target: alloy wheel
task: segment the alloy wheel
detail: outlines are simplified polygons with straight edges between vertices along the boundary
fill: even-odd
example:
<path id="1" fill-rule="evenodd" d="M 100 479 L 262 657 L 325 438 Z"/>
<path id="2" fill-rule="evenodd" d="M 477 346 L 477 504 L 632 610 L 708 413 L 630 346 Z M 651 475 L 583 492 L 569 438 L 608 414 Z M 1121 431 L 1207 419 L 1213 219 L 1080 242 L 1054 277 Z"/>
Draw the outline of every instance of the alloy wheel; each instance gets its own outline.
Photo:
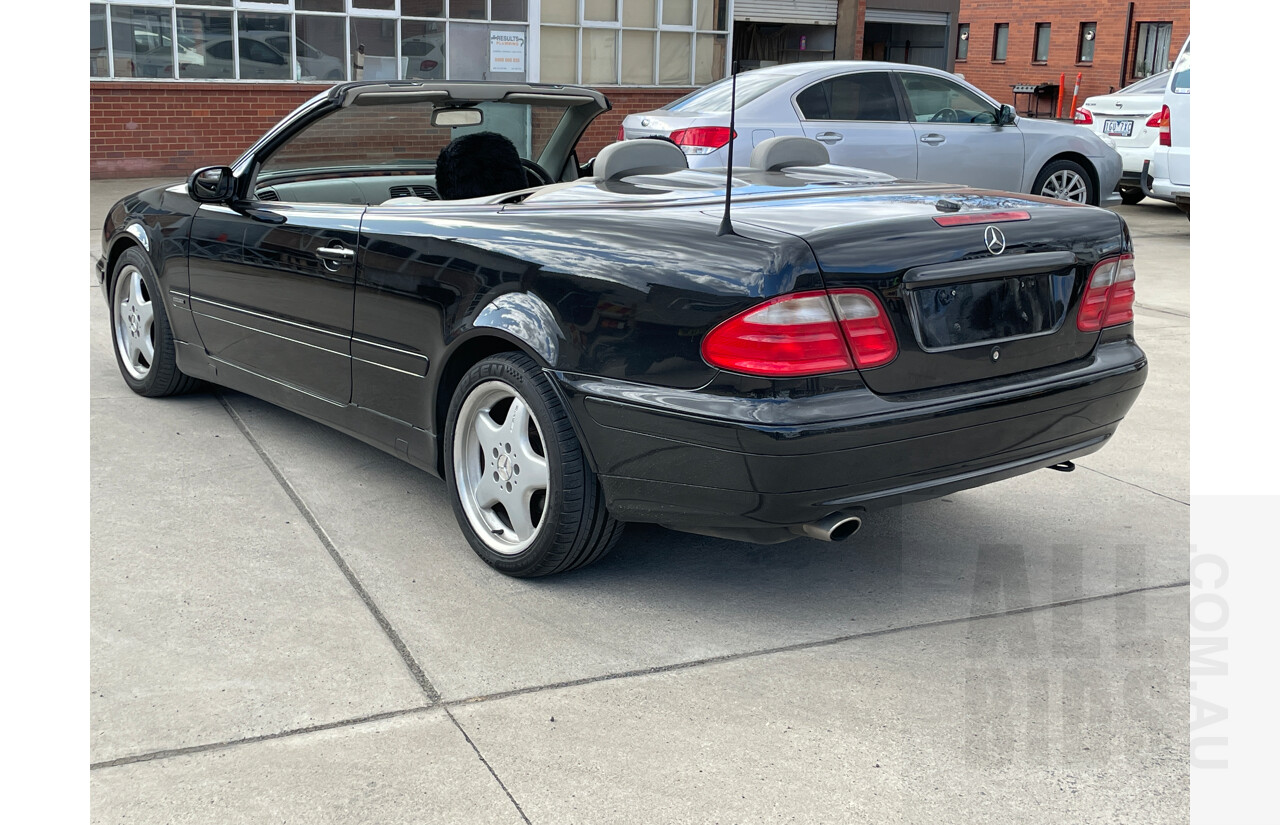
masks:
<path id="1" fill-rule="evenodd" d="M 115 290 L 115 337 L 122 364 L 134 379 L 144 380 L 151 370 L 155 357 L 154 307 L 141 270 L 130 264 L 120 271 Z"/>
<path id="2" fill-rule="evenodd" d="M 526 400 L 510 384 L 491 379 L 476 386 L 465 400 L 459 413 L 453 444 L 453 470 L 461 504 L 471 526 L 488 548 L 501 555 L 514 555 L 528 548 L 534 541 L 543 525 L 549 493 L 550 475 L 544 439 L 536 417 L 532 413 Z"/>
<path id="3" fill-rule="evenodd" d="M 1042 196 L 1080 203 L 1086 203 L 1088 198 L 1088 187 L 1086 181 L 1077 173 L 1069 169 L 1061 169 L 1050 175 L 1045 181 L 1041 190 Z"/>

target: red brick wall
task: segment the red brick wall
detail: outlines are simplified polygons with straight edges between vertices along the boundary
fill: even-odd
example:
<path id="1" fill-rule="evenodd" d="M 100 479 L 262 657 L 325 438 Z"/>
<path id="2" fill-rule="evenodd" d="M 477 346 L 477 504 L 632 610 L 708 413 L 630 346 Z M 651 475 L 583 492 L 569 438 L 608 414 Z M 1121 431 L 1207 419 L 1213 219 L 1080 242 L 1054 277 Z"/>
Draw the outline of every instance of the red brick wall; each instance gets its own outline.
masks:
<path id="1" fill-rule="evenodd" d="M 1064 100 L 1058 108 L 1068 117 L 1076 74 L 1081 73 L 1079 100 L 1111 91 L 1132 82 L 1132 56 L 1137 40 L 1137 24 L 1143 22 L 1173 22 L 1170 59 L 1175 57 L 1190 29 L 1190 0 L 1135 0 L 1127 62 L 1124 55 L 1128 0 L 1056 0 L 1050 3 L 1034 0 L 961 0 L 958 24 L 970 24 L 968 59 L 955 61 L 955 71 L 999 101 L 1014 103 L 1010 87 L 1016 83 L 1057 83 L 1065 72 Z M 1080 23 L 1097 22 L 1093 62 L 1086 64 L 1076 63 Z M 1032 64 L 1036 23 L 1051 23 L 1049 59 L 1045 64 Z M 1002 64 L 991 61 L 996 23 L 1009 23 L 1007 58 Z M 1017 104 L 1020 112 L 1026 108 L 1026 98 L 1020 96 Z M 1042 113 L 1048 112 L 1048 103 L 1043 102 Z"/>
<path id="2" fill-rule="evenodd" d="M 324 90 L 325 85 L 288 83 L 268 84 L 99 81 L 90 83 L 90 170 L 91 178 L 184 177 L 199 166 L 229 164 L 264 132 L 307 99 Z M 614 140 L 624 115 L 656 108 L 686 93 L 689 89 L 604 88 L 614 108 L 597 119 L 577 145 L 580 159 L 585 161 Z"/>

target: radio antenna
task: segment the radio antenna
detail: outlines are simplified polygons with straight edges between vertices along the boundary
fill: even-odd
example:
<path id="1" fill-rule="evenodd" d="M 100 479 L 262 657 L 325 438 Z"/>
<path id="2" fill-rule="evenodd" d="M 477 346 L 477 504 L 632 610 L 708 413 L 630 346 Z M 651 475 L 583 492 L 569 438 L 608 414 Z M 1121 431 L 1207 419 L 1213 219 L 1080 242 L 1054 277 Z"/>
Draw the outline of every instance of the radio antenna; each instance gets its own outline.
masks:
<path id="1" fill-rule="evenodd" d="M 717 234 L 719 236 L 736 234 L 733 230 L 730 216 L 731 194 L 733 179 L 733 153 L 736 134 L 735 128 L 736 106 L 736 76 L 738 72 L 738 61 L 731 61 L 731 95 L 728 151 L 726 176 L 725 209 Z"/>

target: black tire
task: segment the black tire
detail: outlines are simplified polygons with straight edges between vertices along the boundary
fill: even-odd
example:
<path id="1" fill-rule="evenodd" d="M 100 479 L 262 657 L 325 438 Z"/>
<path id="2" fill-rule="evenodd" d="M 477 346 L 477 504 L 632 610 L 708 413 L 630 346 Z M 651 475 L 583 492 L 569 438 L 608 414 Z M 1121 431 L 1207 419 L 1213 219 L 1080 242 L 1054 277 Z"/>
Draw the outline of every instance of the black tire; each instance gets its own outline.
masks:
<path id="1" fill-rule="evenodd" d="M 1127 187 L 1119 189 L 1121 198 L 1123 204 L 1128 205 L 1135 205 L 1145 199 L 1146 196 L 1140 188 L 1131 188 Z"/>
<path id="2" fill-rule="evenodd" d="M 1099 205 L 1098 195 L 1092 179 L 1083 167 L 1073 161 L 1067 160 L 1056 160 L 1047 164 L 1036 177 L 1032 190 L 1032 194 L 1075 202 Z"/>
<path id="3" fill-rule="evenodd" d="M 112 272 L 110 310 L 113 350 L 121 373 L 126 383 L 134 392 L 147 397 L 163 397 L 187 392 L 199 385 L 199 381 L 184 374 L 177 368 L 175 347 L 161 291 L 150 261 L 140 249 L 132 246 L 120 256 Z"/>
<path id="4" fill-rule="evenodd" d="M 477 363 L 462 377 L 451 401 L 444 434 L 445 476 L 455 517 L 473 550 L 491 567 L 514 577 L 535 577 L 577 569 L 601 558 L 618 542 L 624 526 L 607 513 L 602 489 L 588 465 L 567 415 L 550 382 L 536 362 L 522 352 L 493 355 Z"/>

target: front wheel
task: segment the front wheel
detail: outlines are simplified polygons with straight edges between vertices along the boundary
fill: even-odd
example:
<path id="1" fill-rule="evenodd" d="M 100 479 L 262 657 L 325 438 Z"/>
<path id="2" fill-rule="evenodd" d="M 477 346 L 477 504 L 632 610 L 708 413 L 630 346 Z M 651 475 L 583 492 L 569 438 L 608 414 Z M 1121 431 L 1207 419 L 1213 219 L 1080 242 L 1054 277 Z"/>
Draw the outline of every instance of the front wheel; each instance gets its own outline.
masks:
<path id="1" fill-rule="evenodd" d="M 1094 189 L 1092 181 L 1082 166 L 1070 160 L 1057 160 L 1046 165 L 1038 175 L 1032 188 L 1032 194 L 1073 202 L 1097 205 L 1098 201 Z"/>
<path id="2" fill-rule="evenodd" d="M 506 574 L 519 577 L 534 577 L 571 570 L 598 560 L 616 544 L 624 525 L 611 517 L 605 507 L 603 493 L 582 452 L 581 446 L 548 378 L 531 358 L 521 353 L 503 353 L 482 360 L 464 375 L 451 402 L 445 433 L 445 471 L 454 513 L 470 545 L 487 564 Z"/>
<path id="3" fill-rule="evenodd" d="M 114 348 L 117 362 L 124 380 L 134 392 L 147 397 L 162 397 L 186 392 L 197 385 L 198 381 L 180 372 L 177 366 L 174 341 L 168 321 L 161 292 L 150 261 L 142 251 L 135 247 L 127 250 L 120 256 L 113 270 L 110 306 Z"/>

